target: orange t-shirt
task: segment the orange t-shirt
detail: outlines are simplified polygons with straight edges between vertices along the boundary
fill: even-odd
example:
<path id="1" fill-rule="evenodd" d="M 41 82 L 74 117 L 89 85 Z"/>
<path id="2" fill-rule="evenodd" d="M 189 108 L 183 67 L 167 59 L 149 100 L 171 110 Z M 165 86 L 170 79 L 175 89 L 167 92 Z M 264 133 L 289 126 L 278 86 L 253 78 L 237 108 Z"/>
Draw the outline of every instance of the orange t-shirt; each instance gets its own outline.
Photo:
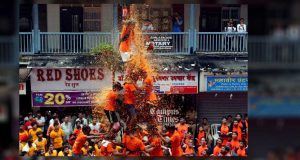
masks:
<path id="1" fill-rule="evenodd" d="M 220 130 L 221 134 L 226 135 L 229 131 L 229 127 L 227 125 L 223 125 L 223 123 Z M 226 145 L 227 141 L 228 143 L 228 138 L 230 137 L 222 137 L 223 141 L 222 145 Z"/>
<path id="2" fill-rule="evenodd" d="M 203 131 L 199 131 L 197 138 L 198 140 L 198 145 L 200 145 L 201 139 L 205 137 L 205 132 Z"/>
<path id="3" fill-rule="evenodd" d="M 35 129 L 37 130 L 30 129 L 28 133 L 28 134 L 32 136 L 32 140 L 34 141 L 38 138 L 37 137 L 36 133 L 38 132 L 42 132 L 43 131 L 39 128 Z"/>
<path id="4" fill-rule="evenodd" d="M 177 130 L 180 135 L 181 139 L 183 139 L 185 134 L 189 131 L 188 130 L 189 125 L 187 124 L 182 125 L 182 123 L 181 125 L 180 123 L 176 125 Z"/>
<path id="5" fill-rule="evenodd" d="M 130 138 L 126 133 L 124 133 L 122 139 L 122 143 L 124 144 L 128 142 Z"/>
<path id="6" fill-rule="evenodd" d="M 45 152 L 46 152 L 45 148 L 47 144 L 47 139 L 46 138 L 42 138 L 42 140 L 40 141 L 37 139 L 34 143 L 36 144 L 37 150 L 41 150 L 41 149 Z"/>
<path id="7" fill-rule="evenodd" d="M 237 151 L 237 155 L 240 156 L 247 156 L 246 153 L 246 149 L 244 147 L 243 149 L 239 148 Z"/>
<path id="8" fill-rule="evenodd" d="M 175 131 L 171 137 L 170 139 L 171 141 L 171 146 L 172 156 L 182 156 L 183 151 L 182 150 L 180 143 L 182 139 L 180 133 L 179 135 L 178 131 Z"/>
<path id="9" fill-rule="evenodd" d="M 208 149 L 207 145 L 202 146 L 204 145 L 202 145 L 198 147 L 198 156 L 205 156 L 202 154 L 204 150 Z"/>
<path id="10" fill-rule="evenodd" d="M 101 153 L 101 147 L 100 147 L 96 144 L 94 145 L 95 151 L 95 156 L 102 156 Z"/>
<path id="11" fill-rule="evenodd" d="M 136 137 L 131 138 L 129 137 L 126 142 L 125 144 L 126 148 L 126 151 L 130 151 L 133 153 L 129 153 L 128 156 L 139 156 L 138 150 L 139 151 L 141 151 L 145 150 L 145 147 L 142 141 Z"/>
<path id="12" fill-rule="evenodd" d="M 156 101 L 157 99 L 157 97 L 155 93 L 154 94 L 153 85 L 153 78 L 149 76 L 144 80 L 146 94 L 147 96 L 147 100 L 150 101 Z"/>
<path id="13" fill-rule="evenodd" d="M 106 146 L 108 147 L 102 146 L 101 145 L 100 150 L 101 156 L 111 156 L 111 155 L 114 151 L 114 149 L 112 143 L 110 143 Z"/>
<path id="14" fill-rule="evenodd" d="M 136 88 L 133 84 L 127 83 L 124 85 L 124 103 L 127 104 L 134 104 L 135 102 L 135 93 L 134 93 L 136 90 Z"/>
<path id="15" fill-rule="evenodd" d="M 82 134 L 82 130 L 80 129 L 76 129 L 78 128 L 74 129 L 73 134 L 75 134 L 77 137 L 81 132 Z"/>
<path id="16" fill-rule="evenodd" d="M 81 149 L 84 145 L 86 143 L 87 137 L 85 134 L 81 133 L 77 136 L 77 137 L 73 146 L 72 151 L 74 154 L 81 154 Z"/>
<path id="17" fill-rule="evenodd" d="M 156 136 L 150 139 L 150 144 L 155 147 L 154 148 L 150 153 L 150 156 L 163 156 L 163 154 L 164 156 L 163 151 L 161 147 L 161 139 L 158 137 Z"/>
<path id="18" fill-rule="evenodd" d="M 113 111 L 115 111 L 116 101 L 118 96 L 116 92 L 112 91 L 110 91 L 106 97 L 107 101 L 106 100 L 106 105 L 104 106 L 104 110 Z"/>
<path id="19" fill-rule="evenodd" d="M 219 145 L 216 145 L 213 151 L 213 155 L 216 156 L 218 156 L 221 150 L 221 146 L 220 148 Z"/>
<path id="20" fill-rule="evenodd" d="M 27 131 L 24 130 L 21 134 L 19 131 L 19 141 L 22 142 L 27 142 L 28 136 L 28 135 Z"/>
<path id="21" fill-rule="evenodd" d="M 54 139 L 53 140 L 53 146 L 55 149 L 60 148 L 63 146 L 63 138 L 65 134 L 64 133 L 62 129 L 57 130 L 59 131 L 52 130 L 50 134 L 50 138 Z"/>
<path id="22" fill-rule="evenodd" d="M 240 127 L 238 125 L 237 127 L 233 127 L 232 132 L 237 132 L 238 134 L 238 140 L 242 140 L 242 131 Z"/>
<path id="23" fill-rule="evenodd" d="M 187 144 L 187 148 L 185 150 L 185 154 L 193 154 L 194 153 L 194 149 L 188 145 Z"/>
<path id="24" fill-rule="evenodd" d="M 231 145 L 232 150 L 235 150 L 239 148 L 239 140 L 237 139 L 232 139 L 230 143 Z"/>
<path id="25" fill-rule="evenodd" d="M 133 29 L 130 33 L 130 29 L 126 26 L 125 25 L 122 29 L 121 34 L 121 38 L 125 36 L 125 35 L 129 35 L 130 36 L 126 39 L 128 40 L 122 41 L 120 42 L 120 46 L 119 50 L 122 52 L 129 52 L 130 50 L 130 46 L 132 42 L 134 39 Z"/>

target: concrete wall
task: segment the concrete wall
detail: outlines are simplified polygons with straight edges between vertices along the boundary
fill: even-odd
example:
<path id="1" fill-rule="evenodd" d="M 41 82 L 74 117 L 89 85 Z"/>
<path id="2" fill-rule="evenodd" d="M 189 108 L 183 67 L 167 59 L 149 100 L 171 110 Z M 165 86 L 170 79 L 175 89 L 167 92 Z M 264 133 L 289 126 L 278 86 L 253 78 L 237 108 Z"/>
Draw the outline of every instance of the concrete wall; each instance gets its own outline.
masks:
<path id="1" fill-rule="evenodd" d="M 245 19 L 245 24 L 249 25 L 248 24 L 248 5 L 246 4 L 242 4 L 240 8 L 240 17 Z"/>
<path id="2" fill-rule="evenodd" d="M 101 31 L 104 32 L 108 32 L 112 31 L 113 27 L 113 4 L 102 4 L 101 7 Z"/>

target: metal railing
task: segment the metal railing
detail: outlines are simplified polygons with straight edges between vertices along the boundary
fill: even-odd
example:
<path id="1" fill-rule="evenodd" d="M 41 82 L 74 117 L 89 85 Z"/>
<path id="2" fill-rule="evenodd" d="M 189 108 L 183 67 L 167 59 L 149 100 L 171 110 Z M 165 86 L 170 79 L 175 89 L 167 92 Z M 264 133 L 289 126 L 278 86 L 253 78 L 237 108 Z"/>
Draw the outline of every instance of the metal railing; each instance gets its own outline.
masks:
<path id="1" fill-rule="evenodd" d="M 247 53 L 248 33 L 236 33 L 214 32 L 194 32 L 193 34 L 190 32 L 152 32 L 150 33 L 142 33 L 145 40 L 146 46 L 152 43 L 154 47 L 153 53 L 170 55 L 177 54 L 189 54 L 194 51 L 209 53 L 222 52 L 229 53 L 238 52 Z M 116 46 L 119 42 L 119 34 L 114 34 L 111 32 L 36 32 L 23 32 L 19 34 L 20 41 L 19 50 L 21 54 L 48 53 L 64 53 L 68 54 L 87 53 L 93 48 L 102 43 L 110 43 Z"/>
<path id="2" fill-rule="evenodd" d="M 299 64 L 300 56 L 300 39 L 296 40 L 294 40 L 286 38 L 276 38 L 268 36 L 267 37 L 263 36 L 256 36 L 252 37 L 249 37 L 249 64 L 254 66 L 257 64 L 275 66 L 275 67 L 284 66 L 289 66 L 293 64 Z"/>
<path id="3" fill-rule="evenodd" d="M 111 33 L 109 32 L 99 32 L 91 33 L 93 32 L 78 33 L 74 33 L 52 32 L 41 32 L 40 35 L 40 52 L 43 53 L 87 53 L 93 48 L 97 46 L 98 44 L 103 43 L 111 43 Z"/>
<path id="4" fill-rule="evenodd" d="M 19 35 L 19 49 L 20 53 L 26 54 L 27 53 L 33 53 L 33 32 L 20 32 Z"/>
<path id="5" fill-rule="evenodd" d="M 248 43 L 248 33 L 244 33 L 234 32 L 230 33 L 226 32 L 200 32 L 196 33 L 196 52 L 210 52 L 214 53 L 214 52 L 218 53 L 235 52 L 243 53 L 247 53 Z"/>

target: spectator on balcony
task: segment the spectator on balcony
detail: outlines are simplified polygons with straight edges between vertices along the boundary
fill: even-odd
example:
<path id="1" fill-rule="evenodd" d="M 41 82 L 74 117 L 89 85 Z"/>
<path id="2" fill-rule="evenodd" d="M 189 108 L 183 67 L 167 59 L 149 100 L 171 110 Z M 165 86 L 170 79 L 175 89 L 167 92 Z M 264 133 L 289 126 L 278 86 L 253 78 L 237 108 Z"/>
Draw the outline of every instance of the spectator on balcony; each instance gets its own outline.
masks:
<path id="1" fill-rule="evenodd" d="M 226 50 L 233 50 L 234 35 L 230 33 L 236 32 L 236 27 L 234 27 L 232 22 L 229 21 L 227 24 L 227 28 L 226 26 L 224 30 L 226 30 L 224 31 L 228 33 L 226 36 Z"/>
<path id="2" fill-rule="evenodd" d="M 243 35 L 239 35 L 238 38 L 238 48 L 240 52 L 240 50 L 244 51 L 245 49 L 245 44 L 244 46 L 245 40 L 245 35 L 244 35 L 247 31 L 247 27 L 245 23 L 244 22 L 244 18 L 242 18 L 241 17 L 240 22 L 237 26 L 237 32 L 241 33 Z"/>
<path id="3" fill-rule="evenodd" d="M 182 32 L 183 19 L 179 14 L 178 12 L 175 12 L 173 17 L 172 20 L 172 32 Z M 176 46 L 174 46 L 175 52 L 180 52 L 182 49 L 182 37 L 183 39 L 182 35 L 178 34 L 180 35 L 176 34 L 178 35 L 172 35 L 174 36 L 173 39 L 174 43 L 175 41 L 174 45 Z"/>
<path id="4" fill-rule="evenodd" d="M 142 29 L 143 32 L 153 32 L 154 30 L 154 28 L 152 22 L 148 19 L 146 19 L 143 24 Z"/>
<path id="5" fill-rule="evenodd" d="M 183 25 L 183 20 L 181 16 L 180 16 L 178 12 L 175 12 L 172 20 L 173 25 L 172 30 L 172 32 L 182 32 L 181 26 Z"/>

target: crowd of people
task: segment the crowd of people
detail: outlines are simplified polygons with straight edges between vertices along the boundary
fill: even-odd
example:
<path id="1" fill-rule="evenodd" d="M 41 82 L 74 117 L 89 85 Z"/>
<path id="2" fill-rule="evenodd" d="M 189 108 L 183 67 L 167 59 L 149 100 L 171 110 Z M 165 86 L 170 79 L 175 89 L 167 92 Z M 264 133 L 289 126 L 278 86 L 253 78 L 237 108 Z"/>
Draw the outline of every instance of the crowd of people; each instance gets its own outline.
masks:
<path id="1" fill-rule="evenodd" d="M 23 156 L 200 156 L 204 157 L 215 156 L 247 156 L 248 140 L 248 120 L 246 115 L 242 118 L 242 114 L 236 114 L 234 120 L 231 115 L 224 117 L 218 130 L 219 138 L 215 140 L 213 137 L 210 125 L 207 118 L 203 118 L 201 123 L 196 124 L 188 123 L 182 117 L 176 126 L 163 127 L 164 129 L 160 130 L 153 125 L 149 125 L 145 128 L 138 125 L 131 129 L 127 128 L 119 132 L 117 136 L 111 133 L 108 126 L 102 122 L 99 118 L 89 118 L 81 112 L 78 113 L 78 117 L 73 115 L 66 115 L 62 117 L 57 113 L 46 112 L 43 116 L 40 112 L 30 113 L 20 119 L 19 142 L 19 154 Z"/>

